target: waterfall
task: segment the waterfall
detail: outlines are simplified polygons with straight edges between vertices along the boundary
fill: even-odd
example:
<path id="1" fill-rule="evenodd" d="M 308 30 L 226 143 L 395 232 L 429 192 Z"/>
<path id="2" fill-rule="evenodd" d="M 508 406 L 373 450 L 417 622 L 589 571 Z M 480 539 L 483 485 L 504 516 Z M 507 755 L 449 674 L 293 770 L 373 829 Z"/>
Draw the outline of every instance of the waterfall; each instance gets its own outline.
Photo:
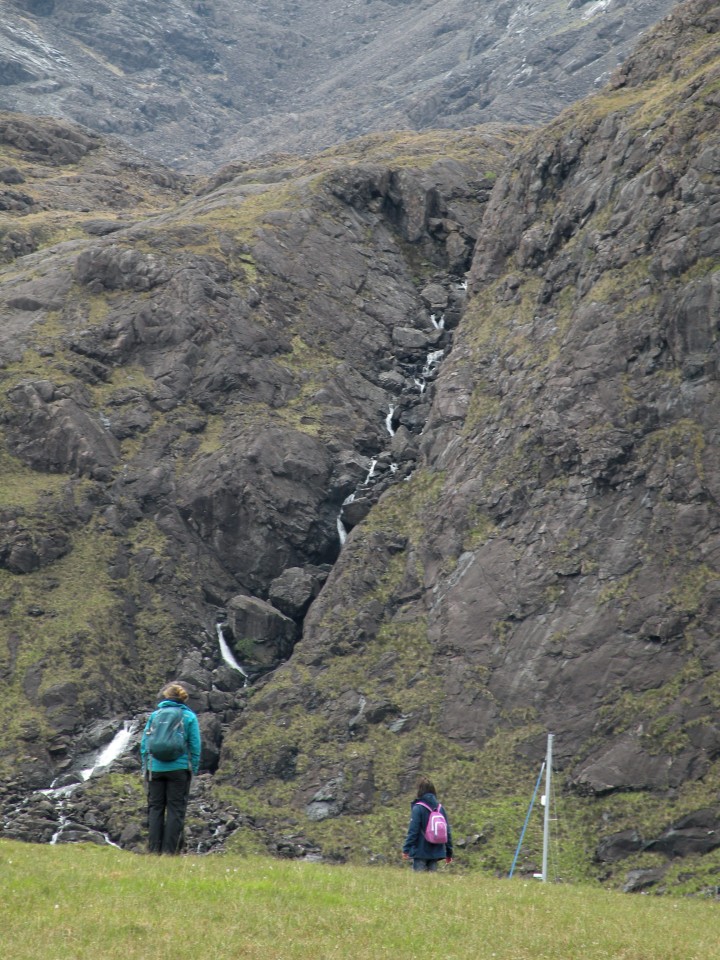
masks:
<path id="1" fill-rule="evenodd" d="M 423 377 L 428 377 L 432 369 L 440 360 L 444 354 L 443 348 L 435 351 L 432 351 L 427 355 L 426 362 L 423 368 L 422 373 Z"/>
<path id="2" fill-rule="evenodd" d="M 122 729 L 117 732 L 112 740 L 98 755 L 91 766 L 82 770 L 81 775 L 82 780 L 86 781 L 92 776 L 94 772 L 108 766 L 126 751 L 137 729 L 137 720 L 124 722 Z"/>
<path id="3" fill-rule="evenodd" d="M 427 388 L 427 379 L 431 377 L 434 368 L 445 355 L 445 349 L 441 348 L 428 352 L 422 370 L 418 373 L 419 360 L 415 359 L 411 366 L 407 363 L 400 364 L 405 371 L 404 377 L 413 377 L 413 383 L 420 395 L 424 395 Z M 336 528 L 341 548 L 345 543 L 348 536 L 348 531 L 343 521 L 343 507 L 355 500 L 355 492 L 344 500 L 336 519 Z M 356 488 L 364 497 L 368 491 L 361 489 L 370 487 L 374 477 L 378 458 L 373 458 L 364 480 Z M 384 422 L 386 430 L 390 437 L 395 437 L 396 431 L 393 422 L 397 408 L 396 404 L 389 404 L 388 409 Z M 438 314 L 434 313 L 429 314 L 432 325 L 438 331 L 445 331 L 445 313 Z M 399 471 L 399 464 L 390 462 L 389 466 L 390 474 L 394 477 Z M 387 482 L 385 470 L 387 465 L 383 461 L 383 481 Z M 437 342 L 440 338 L 433 338 Z M 409 475 L 404 478 L 409 480 Z"/>
<path id="4" fill-rule="evenodd" d="M 237 661 L 225 639 L 223 631 L 223 626 L 219 621 L 216 625 L 216 632 L 218 637 L 220 652 L 223 660 L 233 669 L 241 673 L 245 680 L 248 681 L 248 674 Z"/>
<path id="5" fill-rule="evenodd" d="M 87 831 L 88 836 L 91 834 L 102 837 L 105 843 L 120 848 L 107 834 L 100 834 L 81 824 L 76 824 L 66 812 L 67 805 L 73 794 L 81 784 L 87 781 L 95 774 L 104 770 L 127 751 L 136 735 L 140 722 L 139 718 L 123 721 L 123 727 L 117 732 L 109 743 L 99 751 L 89 766 L 80 770 L 78 775 L 80 779 L 76 782 L 56 787 L 54 780 L 49 788 L 36 791 L 55 803 L 58 817 L 58 825 L 49 842 L 52 846 L 59 843 L 66 828 Z"/>
<path id="6" fill-rule="evenodd" d="M 41 789 L 38 792 L 43 795 L 51 798 L 62 799 L 71 795 L 80 783 L 73 783 L 59 787 L 54 786 L 57 780 L 54 780 L 49 788 Z"/>
<path id="7" fill-rule="evenodd" d="M 347 538 L 347 531 L 342 520 L 342 506 L 351 503 L 355 500 L 355 493 L 353 492 L 345 498 L 342 505 L 336 521 L 338 534 L 341 546 L 344 544 Z M 376 461 L 374 461 L 369 476 L 372 474 Z"/>
<path id="8" fill-rule="evenodd" d="M 79 773 L 80 781 L 57 787 L 54 780 L 49 788 L 42 789 L 38 792 L 50 798 L 62 800 L 70 796 L 82 782 L 86 782 L 94 773 L 109 766 L 127 750 L 136 733 L 140 722 L 136 718 L 129 721 L 124 721 L 123 726 L 115 735 L 111 741 L 99 752 L 89 767 L 81 769 Z"/>
<path id="9" fill-rule="evenodd" d="M 59 817 L 58 828 L 50 839 L 50 845 L 55 845 L 58 843 L 64 829 L 70 822 L 69 818 L 65 814 L 61 812 Z"/>

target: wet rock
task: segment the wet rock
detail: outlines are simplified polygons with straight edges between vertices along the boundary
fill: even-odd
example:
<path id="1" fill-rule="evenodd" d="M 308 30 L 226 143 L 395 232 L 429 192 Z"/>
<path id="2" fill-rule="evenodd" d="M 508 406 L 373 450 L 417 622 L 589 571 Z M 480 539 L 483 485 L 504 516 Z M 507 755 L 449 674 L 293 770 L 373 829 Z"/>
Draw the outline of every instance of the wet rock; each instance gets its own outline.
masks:
<path id="1" fill-rule="evenodd" d="M 104 835 L 93 829 L 81 824 L 67 824 L 59 828 L 54 841 L 56 843 L 92 843 L 102 846 L 106 845 L 107 841 Z"/>
<path id="2" fill-rule="evenodd" d="M 110 742 L 121 724 L 117 719 L 101 719 L 93 722 L 85 728 L 77 744 L 83 750 L 88 751 L 96 751 Z M 65 746 L 66 750 L 68 745 L 66 740 Z"/>
<path id="3" fill-rule="evenodd" d="M 245 679 L 240 672 L 226 665 L 218 667 L 213 673 L 212 678 L 213 685 L 218 691 L 223 692 L 234 693 L 243 687 Z"/>

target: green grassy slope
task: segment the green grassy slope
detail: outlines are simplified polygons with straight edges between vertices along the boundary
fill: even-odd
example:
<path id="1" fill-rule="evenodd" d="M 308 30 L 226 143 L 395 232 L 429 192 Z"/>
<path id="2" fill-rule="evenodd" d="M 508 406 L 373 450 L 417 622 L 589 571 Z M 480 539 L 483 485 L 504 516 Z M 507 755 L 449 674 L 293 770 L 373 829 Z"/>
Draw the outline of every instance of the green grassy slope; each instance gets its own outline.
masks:
<path id="1" fill-rule="evenodd" d="M 456 875 L 451 867 L 434 876 L 414 875 L 410 869 L 333 867 L 253 858 L 218 857 L 166 859 L 143 858 L 101 847 L 34 847 L 0 842 L 0 921 L 3 931 L 3 954 L 16 960 L 95 960 L 186 960 L 200 956 L 207 960 L 328 960 L 339 957 L 361 960 L 399 959 L 433 956 L 447 960 L 665 960 L 711 960 L 716 957 L 720 925 L 716 903 L 693 900 L 624 897 L 603 891 L 522 881 L 501 881 Z"/>

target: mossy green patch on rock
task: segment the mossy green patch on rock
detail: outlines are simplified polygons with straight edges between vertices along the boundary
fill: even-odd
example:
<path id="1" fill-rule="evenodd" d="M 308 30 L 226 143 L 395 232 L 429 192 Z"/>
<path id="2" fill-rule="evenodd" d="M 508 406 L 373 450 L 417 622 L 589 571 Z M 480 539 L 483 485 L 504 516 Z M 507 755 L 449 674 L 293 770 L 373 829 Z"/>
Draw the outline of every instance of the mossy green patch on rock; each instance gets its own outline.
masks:
<path id="1" fill-rule="evenodd" d="M 369 531 L 389 530 L 408 537 L 414 542 L 423 530 L 425 519 L 432 514 L 434 506 L 438 503 L 442 495 L 444 473 L 420 469 L 415 472 L 407 482 L 390 490 L 381 500 L 363 527 Z"/>
<path id="2" fill-rule="evenodd" d="M 0 502 L 3 508 L 17 507 L 24 509 L 31 509 L 37 505 L 40 498 L 46 495 L 58 495 L 68 484 L 68 478 L 61 474 L 50 474 L 33 470 L 9 453 L 4 443 L 0 443 Z"/>

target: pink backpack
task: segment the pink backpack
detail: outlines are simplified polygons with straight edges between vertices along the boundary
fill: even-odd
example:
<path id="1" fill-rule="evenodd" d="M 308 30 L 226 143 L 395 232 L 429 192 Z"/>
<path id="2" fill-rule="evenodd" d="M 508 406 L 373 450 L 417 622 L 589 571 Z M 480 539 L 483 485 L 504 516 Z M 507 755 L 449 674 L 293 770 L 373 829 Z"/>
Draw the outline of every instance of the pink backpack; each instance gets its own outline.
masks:
<path id="1" fill-rule="evenodd" d="M 421 801 L 417 801 L 418 804 L 426 808 L 429 812 L 428 821 L 424 833 L 425 839 L 429 842 L 435 844 L 443 844 L 447 843 L 448 837 L 448 825 L 440 804 L 434 812 L 431 807 Z"/>

